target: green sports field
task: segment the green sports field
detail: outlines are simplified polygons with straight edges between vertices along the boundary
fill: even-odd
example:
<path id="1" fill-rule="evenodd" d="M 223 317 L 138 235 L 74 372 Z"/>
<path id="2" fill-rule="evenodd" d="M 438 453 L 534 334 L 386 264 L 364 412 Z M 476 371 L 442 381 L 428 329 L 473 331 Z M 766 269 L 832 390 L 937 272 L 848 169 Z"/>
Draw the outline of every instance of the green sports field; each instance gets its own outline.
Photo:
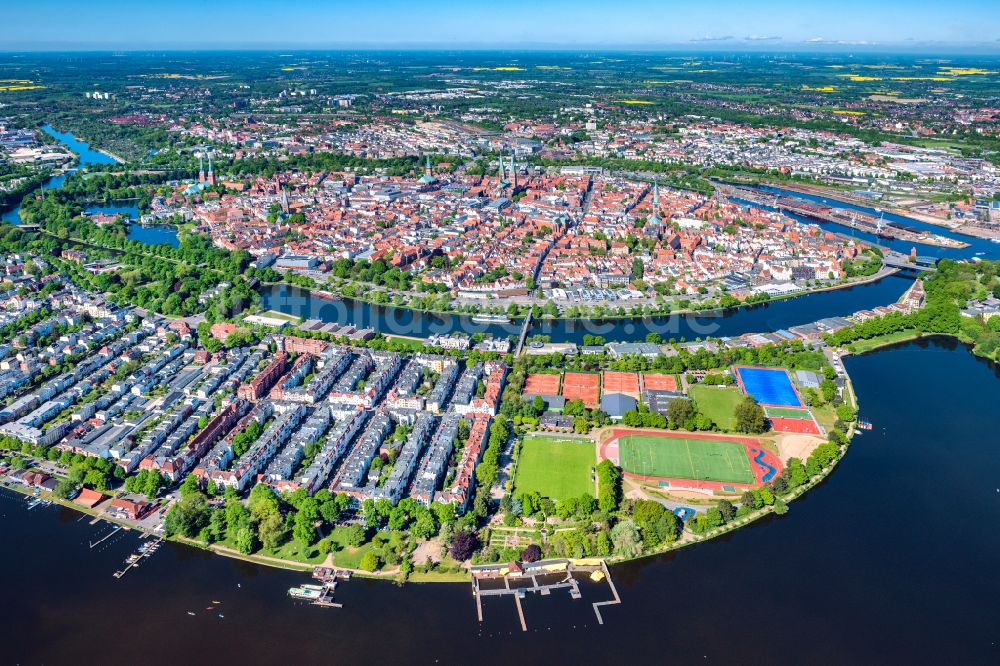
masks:
<path id="1" fill-rule="evenodd" d="M 811 416 L 808 410 L 783 407 L 765 407 L 765 412 L 768 417 L 773 417 L 803 420 L 811 420 Z"/>
<path id="2" fill-rule="evenodd" d="M 731 441 L 682 437 L 667 437 L 636 435 L 619 437 L 619 451 L 621 466 L 626 472 L 646 476 L 722 482 L 751 483 L 755 481 L 743 443 Z"/>
<path id="3" fill-rule="evenodd" d="M 595 494 L 591 470 L 597 461 L 593 442 L 585 440 L 573 440 L 555 437 L 530 436 L 525 438 L 521 445 L 514 483 L 516 495 L 536 490 L 541 496 L 556 500 L 578 497 L 585 493 Z"/>
<path id="4" fill-rule="evenodd" d="M 689 395 L 696 403 L 699 411 L 707 416 L 723 430 L 732 431 L 735 425 L 735 408 L 743 400 L 743 396 L 738 389 L 717 387 L 700 384 L 689 387 Z"/>

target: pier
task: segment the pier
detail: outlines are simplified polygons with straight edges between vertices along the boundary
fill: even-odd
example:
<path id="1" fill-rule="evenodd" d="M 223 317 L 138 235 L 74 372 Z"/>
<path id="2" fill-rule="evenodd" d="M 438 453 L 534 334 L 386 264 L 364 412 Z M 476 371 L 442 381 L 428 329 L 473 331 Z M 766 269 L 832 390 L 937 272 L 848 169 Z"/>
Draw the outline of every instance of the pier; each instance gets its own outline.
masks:
<path id="1" fill-rule="evenodd" d="M 139 547 L 138 551 L 127 558 L 125 564 L 125 568 L 114 573 L 114 577 L 118 579 L 122 578 L 127 572 L 134 568 L 138 568 L 140 562 L 143 558 L 147 558 L 157 551 L 161 545 L 163 540 L 161 537 L 152 542 L 145 542 Z"/>
<path id="2" fill-rule="evenodd" d="M 97 541 L 89 543 L 89 548 L 92 549 L 124 529 L 122 526 L 118 526 L 108 534 L 103 537 Z"/>
<path id="3" fill-rule="evenodd" d="M 561 559 L 521 564 L 514 562 L 507 565 L 480 565 L 472 568 L 472 579 L 473 595 L 476 601 L 477 619 L 482 623 L 484 619 L 482 597 L 513 597 L 522 631 L 527 631 L 527 624 L 521 601 L 530 593 L 548 596 L 554 591 L 567 590 L 571 599 L 578 600 L 582 598 L 579 583 L 573 574 L 578 572 L 589 573 L 594 580 L 607 580 L 613 599 L 592 603 L 598 623 L 603 625 L 603 617 L 599 607 L 620 604 L 621 600 L 614 585 L 605 561 L 582 560 L 578 561 Z M 559 581 L 551 583 L 539 582 L 538 576 L 565 573 Z M 483 588 L 482 582 L 503 580 L 503 587 Z"/>

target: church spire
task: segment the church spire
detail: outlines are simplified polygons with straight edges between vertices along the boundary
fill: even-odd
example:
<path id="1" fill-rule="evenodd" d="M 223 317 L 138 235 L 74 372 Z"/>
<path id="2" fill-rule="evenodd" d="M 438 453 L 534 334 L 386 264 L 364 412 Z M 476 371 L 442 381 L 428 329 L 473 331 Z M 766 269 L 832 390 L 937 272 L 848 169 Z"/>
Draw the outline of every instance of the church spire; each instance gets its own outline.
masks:
<path id="1" fill-rule="evenodd" d="M 510 170 L 513 189 L 516 189 L 518 184 L 517 181 L 517 172 L 515 164 L 515 156 L 512 151 L 510 166 Z"/>
<path id="2" fill-rule="evenodd" d="M 204 158 L 203 154 L 199 154 L 199 170 L 198 181 L 201 183 L 205 182 Z"/>
<path id="3" fill-rule="evenodd" d="M 505 179 L 503 156 L 502 151 L 498 160 L 499 164 L 499 174 L 498 172 L 499 179 L 502 183 Z"/>

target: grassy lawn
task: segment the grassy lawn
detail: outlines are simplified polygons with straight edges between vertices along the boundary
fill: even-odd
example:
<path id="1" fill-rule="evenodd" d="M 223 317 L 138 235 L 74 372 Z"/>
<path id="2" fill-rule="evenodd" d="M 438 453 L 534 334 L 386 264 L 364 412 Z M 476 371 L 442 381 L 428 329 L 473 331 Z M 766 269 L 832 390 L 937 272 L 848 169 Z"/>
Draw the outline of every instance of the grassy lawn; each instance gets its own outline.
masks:
<path id="1" fill-rule="evenodd" d="M 726 482 L 752 483 L 754 478 L 743 443 L 729 441 L 683 437 L 631 435 L 619 439 L 620 455 L 622 467 L 626 471 L 647 476 Z"/>
<path id="2" fill-rule="evenodd" d="M 731 431 L 735 426 L 734 412 L 735 408 L 741 401 L 743 397 L 739 390 L 735 388 L 726 388 L 697 384 L 689 387 L 689 395 L 697 404 L 698 410 L 710 418 L 723 430 Z"/>
<path id="3" fill-rule="evenodd" d="M 766 407 L 765 412 L 768 417 L 773 417 L 794 419 L 801 420 L 810 420 L 811 418 L 809 411 L 804 409 L 798 409 L 786 407 Z"/>
<path id="4" fill-rule="evenodd" d="M 283 559 L 296 561 L 315 565 L 323 562 L 325 555 L 320 554 L 318 546 L 315 544 L 304 549 L 300 545 L 295 539 L 290 539 L 278 548 L 273 550 L 263 548 L 255 554 Z"/>
<path id="5" fill-rule="evenodd" d="M 268 310 L 259 314 L 262 316 L 288 321 L 294 324 L 298 324 L 305 320 L 301 319 L 303 318 L 273 310 Z"/>
<path id="6" fill-rule="evenodd" d="M 595 490 L 591 477 L 591 469 L 596 463 L 595 445 L 587 440 L 572 440 L 555 437 L 527 436 L 521 445 L 514 486 L 517 495 L 536 490 L 542 496 L 555 500 L 578 497 L 584 493 L 594 494 Z"/>
<path id="7" fill-rule="evenodd" d="M 885 346 L 918 338 L 921 334 L 915 330 L 907 330 L 876 337 L 865 340 L 859 340 L 851 343 L 847 346 L 850 351 L 857 354 L 864 353 Z"/>
<path id="8" fill-rule="evenodd" d="M 420 350 L 427 344 L 427 340 L 423 339 L 416 339 L 404 336 L 398 336 L 387 334 L 386 337 L 394 343 L 413 350 Z"/>
<path id="9" fill-rule="evenodd" d="M 347 540 L 348 528 L 337 526 L 331 532 L 327 538 L 331 544 L 331 551 L 335 565 L 347 568 L 358 569 L 362 558 L 367 552 L 374 549 L 378 551 L 380 547 L 378 540 L 388 540 L 394 547 L 399 545 L 403 538 L 402 534 L 395 532 L 381 532 L 375 535 L 372 540 L 359 547 L 349 546 Z"/>

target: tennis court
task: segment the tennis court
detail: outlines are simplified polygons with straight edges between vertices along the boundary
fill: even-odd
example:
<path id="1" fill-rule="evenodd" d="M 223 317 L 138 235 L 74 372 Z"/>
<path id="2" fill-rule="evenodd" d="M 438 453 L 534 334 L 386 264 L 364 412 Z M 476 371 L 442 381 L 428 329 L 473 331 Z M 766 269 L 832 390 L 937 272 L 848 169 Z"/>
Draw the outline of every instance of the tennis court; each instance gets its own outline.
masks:
<path id="1" fill-rule="evenodd" d="M 643 376 L 643 382 L 646 390 L 662 390 L 677 391 L 677 381 L 675 375 L 663 374 L 651 374 L 645 373 Z"/>
<path id="2" fill-rule="evenodd" d="M 560 376 L 555 374 L 529 374 L 526 378 L 523 390 L 523 394 L 539 395 L 550 395 L 554 396 L 559 394 Z"/>
<path id="3" fill-rule="evenodd" d="M 622 468 L 627 472 L 641 476 L 750 484 L 755 482 L 746 447 L 742 441 L 707 438 L 665 435 L 626 435 L 618 439 L 619 454 Z"/>
<path id="4" fill-rule="evenodd" d="M 767 406 L 788 407 L 801 407 L 802 403 L 788 373 L 785 369 L 741 366 L 736 366 L 734 369 L 741 388 L 745 393 L 753 396 L 759 404 Z"/>
<path id="5" fill-rule="evenodd" d="M 603 373 L 602 391 L 605 393 L 630 393 L 634 395 L 638 395 L 639 389 L 639 377 L 637 373 L 609 371 Z"/>
<path id="6" fill-rule="evenodd" d="M 588 373 L 580 373 L 566 372 L 563 378 L 563 396 L 567 401 L 572 400 L 582 400 L 585 404 L 596 406 L 598 402 L 599 396 L 600 375 Z"/>

